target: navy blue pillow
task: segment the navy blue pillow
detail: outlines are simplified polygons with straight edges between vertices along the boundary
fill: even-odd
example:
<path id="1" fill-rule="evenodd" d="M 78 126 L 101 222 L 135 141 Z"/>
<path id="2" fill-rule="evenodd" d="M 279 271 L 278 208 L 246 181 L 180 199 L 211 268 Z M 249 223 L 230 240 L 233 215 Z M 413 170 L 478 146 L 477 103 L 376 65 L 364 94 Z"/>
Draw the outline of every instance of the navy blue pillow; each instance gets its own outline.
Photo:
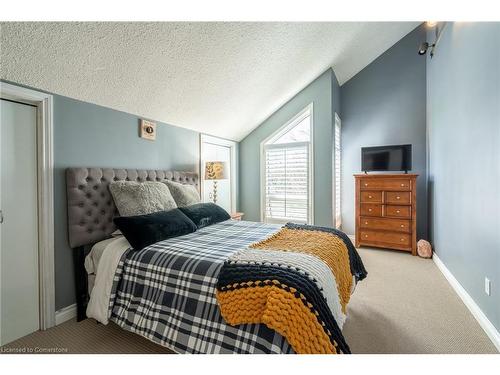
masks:
<path id="1" fill-rule="evenodd" d="M 143 215 L 118 217 L 114 218 L 114 223 L 126 238 L 134 250 L 140 250 L 150 245 L 166 239 L 188 234 L 196 231 L 197 227 L 183 212 L 177 209 L 166 211 L 162 211 Z"/>
<path id="2" fill-rule="evenodd" d="M 198 229 L 220 222 L 230 219 L 230 215 L 221 207 L 213 203 L 201 203 L 183 207 L 179 207 L 179 211 L 180 210 L 196 225 Z"/>

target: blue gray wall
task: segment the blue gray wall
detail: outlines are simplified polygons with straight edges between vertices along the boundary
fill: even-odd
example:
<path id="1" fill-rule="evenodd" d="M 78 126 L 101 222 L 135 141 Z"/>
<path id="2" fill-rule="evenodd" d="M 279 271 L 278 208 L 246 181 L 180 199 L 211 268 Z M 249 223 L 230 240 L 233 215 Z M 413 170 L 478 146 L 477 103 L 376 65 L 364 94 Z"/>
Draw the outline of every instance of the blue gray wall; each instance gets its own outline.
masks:
<path id="1" fill-rule="evenodd" d="M 198 170 L 199 157 L 199 133 L 165 124 L 157 123 L 157 139 L 153 142 L 138 138 L 139 118 L 126 113 L 60 96 L 54 95 L 54 139 L 55 245 L 56 310 L 75 303 L 75 294 L 72 251 L 68 246 L 65 176 L 65 168 L 79 166 L 115 167 L 120 168 L 156 169 Z"/>
<path id="2" fill-rule="evenodd" d="M 332 69 L 329 69 L 300 92 L 273 114 L 251 133 L 240 142 L 239 177 L 239 209 L 245 213 L 245 220 L 260 221 L 260 143 L 286 123 L 309 104 L 313 102 L 314 170 L 314 221 L 316 225 L 332 226 L 332 160 L 333 124 L 334 108 L 338 107 L 338 83 Z"/>
<path id="3" fill-rule="evenodd" d="M 361 172 L 360 147 L 399 144 L 412 144 L 413 168 L 412 172 L 420 175 L 417 181 L 417 226 L 418 238 L 427 238 L 427 198 L 426 169 L 426 65 L 425 58 L 417 54 L 418 45 L 426 39 L 426 31 L 422 25 L 407 35 L 341 87 L 342 153 L 342 229 L 349 234 L 354 234 L 355 229 L 354 210 L 355 203 L 353 174 Z"/>
<path id="4" fill-rule="evenodd" d="M 446 266 L 496 327 L 500 331 L 500 48 L 500 23 L 449 23 L 445 29 L 433 59 L 427 58 L 427 119 L 429 138 L 429 171 L 431 235 L 436 253 Z M 491 296 L 487 296 L 484 291 L 484 276 L 492 281 Z M 434 41 L 434 33 L 429 33 L 428 39 Z"/>

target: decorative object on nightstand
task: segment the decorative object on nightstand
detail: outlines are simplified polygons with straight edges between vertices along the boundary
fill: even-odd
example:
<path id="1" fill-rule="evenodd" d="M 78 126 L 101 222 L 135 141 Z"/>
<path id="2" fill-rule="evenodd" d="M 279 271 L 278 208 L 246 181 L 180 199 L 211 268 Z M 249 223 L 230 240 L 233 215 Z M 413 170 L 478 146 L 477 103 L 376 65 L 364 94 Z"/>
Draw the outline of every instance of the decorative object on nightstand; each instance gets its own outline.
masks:
<path id="1" fill-rule="evenodd" d="M 356 247 L 363 246 L 377 247 L 407 251 L 417 256 L 416 231 L 416 186 L 417 174 L 356 174 L 355 178 L 356 190 L 355 214 L 356 226 Z"/>
<path id="2" fill-rule="evenodd" d="M 213 191 L 209 195 L 215 205 L 217 202 L 217 184 L 218 180 L 223 180 L 228 178 L 227 171 L 227 163 L 223 161 L 210 161 L 205 163 L 205 171 L 204 180 L 213 180 Z"/>
<path id="3" fill-rule="evenodd" d="M 230 215 L 231 217 L 231 219 L 241 221 L 243 216 L 244 216 L 244 213 L 242 212 L 235 212 Z"/>

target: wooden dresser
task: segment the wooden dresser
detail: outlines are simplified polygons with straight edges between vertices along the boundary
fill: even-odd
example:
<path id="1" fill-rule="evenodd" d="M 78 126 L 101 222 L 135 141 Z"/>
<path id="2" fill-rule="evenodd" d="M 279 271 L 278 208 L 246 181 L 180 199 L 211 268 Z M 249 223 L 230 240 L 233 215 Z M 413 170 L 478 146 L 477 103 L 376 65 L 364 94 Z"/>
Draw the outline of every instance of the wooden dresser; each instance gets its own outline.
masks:
<path id="1" fill-rule="evenodd" d="M 416 184 L 417 174 L 355 174 L 355 181 L 356 192 L 355 213 L 356 226 L 355 236 L 356 247 L 363 246 L 379 247 L 407 251 L 416 256 Z"/>

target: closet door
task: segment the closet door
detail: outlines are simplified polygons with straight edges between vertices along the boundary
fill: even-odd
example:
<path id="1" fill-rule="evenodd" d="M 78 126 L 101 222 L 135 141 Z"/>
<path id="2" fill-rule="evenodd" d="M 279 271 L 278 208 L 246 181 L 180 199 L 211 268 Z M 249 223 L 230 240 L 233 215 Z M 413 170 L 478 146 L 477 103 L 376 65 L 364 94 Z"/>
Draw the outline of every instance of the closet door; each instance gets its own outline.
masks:
<path id="1" fill-rule="evenodd" d="M 3 221 L 0 226 L 0 344 L 5 344 L 39 329 L 39 301 L 38 244 L 37 185 L 37 153 L 36 134 L 37 108 L 29 105 L 1 100 L 0 145 L 0 207 L 2 211 Z"/>

